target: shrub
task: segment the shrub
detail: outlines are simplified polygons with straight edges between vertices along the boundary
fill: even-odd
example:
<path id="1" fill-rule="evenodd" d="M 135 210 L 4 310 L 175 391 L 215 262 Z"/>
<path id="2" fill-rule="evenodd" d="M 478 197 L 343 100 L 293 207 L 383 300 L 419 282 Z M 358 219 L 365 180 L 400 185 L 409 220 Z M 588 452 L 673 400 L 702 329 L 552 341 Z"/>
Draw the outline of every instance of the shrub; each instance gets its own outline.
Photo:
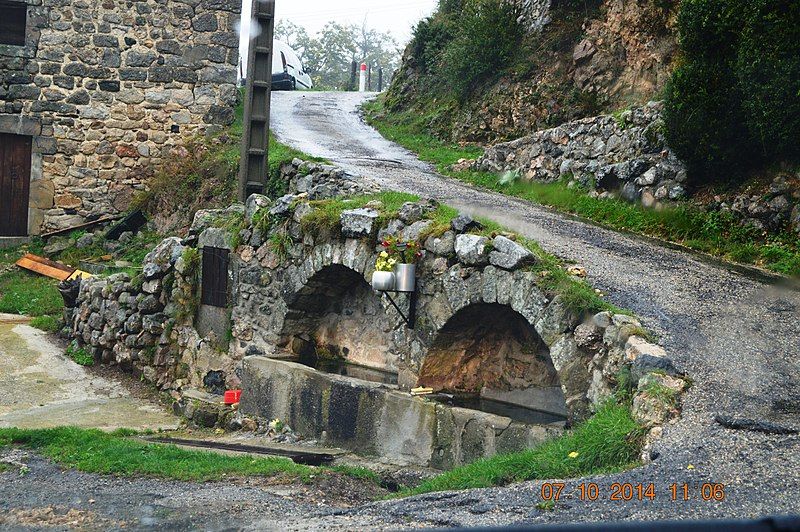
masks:
<path id="1" fill-rule="evenodd" d="M 800 154 L 800 69 L 800 3 L 793 0 L 753 0 L 752 12 L 741 36 L 736 63 L 737 81 L 743 95 L 743 112 L 751 133 L 765 156 L 796 159 Z"/>
<path id="2" fill-rule="evenodd" d="M 796 140 L 800 134 L 800 5 L 791 0 L 686 0 L 682 4 L 678 22 L 683 62 L 675 71 L 666 90 L 665 124 L 668 143 L 688 165 L 693 185 L 713 181 L 732 181 L 744 175 L 746 171 L 769 160 L 796 160 L 800 154 Z"/>
<path id="3" fill-rule="evenodd" d="M 448 45 L 442 56 L 442 61 L 447 67 L 442 70 L 445 79 L 454 90 L 464 96 L 482 82 L 511 63 L 522 42 L 524 35 L 523 27 L 518 20 L 521 14 L 520 7 L 515 4 L 501 0 L 471 0 L 466 4 L 458 21 L 459 30 L 457 35 Z"/>
<path id="4" fill-rule="evenodd" d="M 420 70 L 425 73 L 434 72 L 443 51 L 456 35 L 455 26 L 446 17 L 430 17 L 420 21 L 414 29 L 414 33 L 411 45 L 413 55 Z"/>

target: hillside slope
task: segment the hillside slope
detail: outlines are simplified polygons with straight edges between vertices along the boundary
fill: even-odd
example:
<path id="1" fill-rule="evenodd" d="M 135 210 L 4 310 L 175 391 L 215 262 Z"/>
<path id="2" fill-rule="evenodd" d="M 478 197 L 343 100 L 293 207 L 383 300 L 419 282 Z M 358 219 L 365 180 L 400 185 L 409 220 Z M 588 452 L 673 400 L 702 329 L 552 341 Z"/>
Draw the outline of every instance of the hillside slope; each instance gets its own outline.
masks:
<path id="1" fill-rule="evenodd" d="M 485 143 L 511 139 L 571 120 L 610 112 L 654 99 L 660 94 L 674 66 L 678 50 L 675 25 L 679 2 L 675 0 L 521 0 L 511 13 L 493 13 L 485 7 L 490 2 L 476 2 L 481 7 L 471 10 L 460 0 L 442 0 L 438 12 L 418 25 L 413 40 L 404 53 L 403 63 L 388 92 L 387 103 L 391 112 L 412 110 L 426 114 L 436 135 L 449 140 Z M 507 44 L 510 54 L 462 59 L 470 64 L 453 74 L 453 62 L 462 58 L 448 52 L 452 42 L 458 42 L 460 32 L 468 33 L 472 43 L 486 38 L 485 48 L 493 51 Z M 487 61 L 486 69 L 469 81 L 465 90 L 458 90 L 459 77 L 470 76 L 481 66 L 481 61 Z M 484 37 L 473 28 L 492 25 L 499 29 Z M 515 22 L 519 21 L 519 34 L 508 30 Z"/>

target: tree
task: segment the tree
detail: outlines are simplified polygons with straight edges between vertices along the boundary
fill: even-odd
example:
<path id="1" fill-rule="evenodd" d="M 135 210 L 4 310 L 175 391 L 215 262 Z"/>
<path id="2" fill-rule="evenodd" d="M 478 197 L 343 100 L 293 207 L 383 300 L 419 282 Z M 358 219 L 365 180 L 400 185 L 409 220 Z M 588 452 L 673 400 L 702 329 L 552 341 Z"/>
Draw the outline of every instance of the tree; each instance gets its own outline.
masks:
<path id="1" fill-rule="evenodd" d="M 326 90 L 346 90 L 350 82 L 351 63 L 365 61 L 372 69 L 377 77 L 377 68 L 383 68 L 386 85 L 398 67 L 401 53 L 396 40 L 388 33 L 383 33 L 367 28 L 365 23 L 361 28 L 354 25 L 345 25 L 334 22 L 328 22 L 316 36 L 309 36 L 304 28 L 288 21 L 281 21 L 276 25 L 275 34 L 276 38 L 285 42 L 295 50 L 303 63 L 305 71 L 310 75 L 316 88 Z M 378 82 L 374 77 L 373 86 Z"/>

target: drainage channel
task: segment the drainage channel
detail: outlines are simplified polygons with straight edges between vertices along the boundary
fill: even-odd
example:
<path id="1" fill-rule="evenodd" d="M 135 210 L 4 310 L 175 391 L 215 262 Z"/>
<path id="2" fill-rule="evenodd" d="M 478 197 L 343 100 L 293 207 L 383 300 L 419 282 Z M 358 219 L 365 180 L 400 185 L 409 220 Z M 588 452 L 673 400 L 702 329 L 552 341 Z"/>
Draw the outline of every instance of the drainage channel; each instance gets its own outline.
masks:
<path id="1" fill-rule="evenodd" d="M 142 438 L 149 442 L 170 444 L 216 450 L 228 451 L 257 454 L 289 458 L 296 463 L 313 466 L 318 466 L 332 462 L 336 456 L 329 453 L 308 451 L 308 452 L 290 449 L 213 441 L 163 437 L 147 437 Z"/>

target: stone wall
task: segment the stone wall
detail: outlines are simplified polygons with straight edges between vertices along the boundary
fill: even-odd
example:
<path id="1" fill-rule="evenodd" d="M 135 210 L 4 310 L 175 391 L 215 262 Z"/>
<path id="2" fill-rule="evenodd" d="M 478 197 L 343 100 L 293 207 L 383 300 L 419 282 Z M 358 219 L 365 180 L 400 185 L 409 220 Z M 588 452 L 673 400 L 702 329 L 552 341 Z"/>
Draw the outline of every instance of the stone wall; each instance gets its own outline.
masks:
<path id="1" fill-rule="evenodd" d="M 518 172 L 522 179 L 548 182 L 564 179 L 591 190 L 594 195 L 619 195 L 629 201 L 638 201 L 649 207 L 661 202 L 680 199 L 686 195 L 685 184 L 687 175 L 685 167 L 666 145 L 663 135 L 661 115 L 663 104 L 653 101 L 646 106 L 629 109 L 616 116 L 606 115 L 569 122 L 555 128 L 544 130 L 522 138 L 490 147 L 475 164 L 476 169 L 497 172 Z"/>
<path id="2" fill-rule="evenodd" d="M 25 0 L 28 5 L 28 25 L 26 46 L 0 45 L 0 132 L 36 136 L 29 220 L 30 234 L 73 226 L 88 220 L 126 210 L 133 195 L 183 137 L 232 123 L 237 91 L 238 37 L 234 29 L 239 17 L 240 3 L 233 0 L 163 1 L 137 1 L 109 0 L 102 2 L 55 0 Z"/>

